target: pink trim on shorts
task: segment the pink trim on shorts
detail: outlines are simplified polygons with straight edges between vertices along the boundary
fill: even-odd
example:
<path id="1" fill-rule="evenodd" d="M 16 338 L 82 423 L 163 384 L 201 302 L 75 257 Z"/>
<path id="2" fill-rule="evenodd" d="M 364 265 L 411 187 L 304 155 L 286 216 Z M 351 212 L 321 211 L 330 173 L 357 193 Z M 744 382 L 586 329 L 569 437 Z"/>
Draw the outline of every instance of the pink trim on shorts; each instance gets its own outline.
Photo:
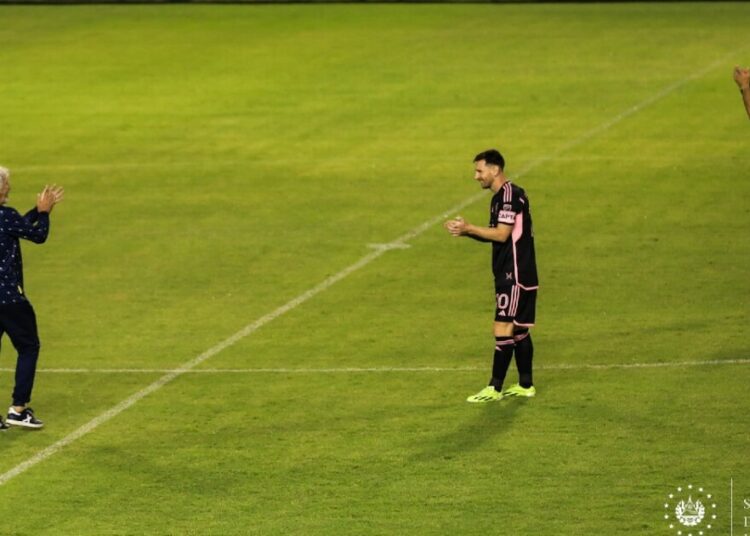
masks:
<path id="1" fill-rule="evenodd" d="M 508 315 L 506 316 L 514 317 L 516 316 L 520 298 L 520 289 L 518 286 L 514 285 L 511 290 L 511 294 Z"/>
<path id="2" fill-rule="evenodd" d="M 529 336 L 529 332 L 527 330 L 527 332 L 521 335 L 517 336 L 514 335 L 514 340 L 515 342 L 519 342 Z"/>
<path id="3" fill-rule="evenodd" d="M 496 344 L 495 348 L 498 349 L 503 346 L 512 345 L 514 345 L 516 342 L 514 338 L 511 338 L 511 339 L 503 341 L 497 341 L 496 339 Z"/>

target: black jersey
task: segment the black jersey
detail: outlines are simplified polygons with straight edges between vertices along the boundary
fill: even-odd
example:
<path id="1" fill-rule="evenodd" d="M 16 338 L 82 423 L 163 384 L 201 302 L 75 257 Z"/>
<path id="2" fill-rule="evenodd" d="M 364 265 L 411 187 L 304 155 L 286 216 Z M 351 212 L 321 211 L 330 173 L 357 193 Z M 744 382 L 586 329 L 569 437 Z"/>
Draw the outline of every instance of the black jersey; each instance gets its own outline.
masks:
<path id="1" fill-rule="evenodd" d="M 505 242 L 492 242 L 492 262 L 495 281 L 495 286 L 512 285 L 518 285 L 527 290 L 538 289 L 538 281 L 536 265 L 532 223 L 529 200 L 522 188 L 510 182 L 505 182 L 501 188 L 493 197 L 491 203 L 489 227 L 495 228 L 500 224 L 505 224 L 513 227 L 511 235 Z"/>

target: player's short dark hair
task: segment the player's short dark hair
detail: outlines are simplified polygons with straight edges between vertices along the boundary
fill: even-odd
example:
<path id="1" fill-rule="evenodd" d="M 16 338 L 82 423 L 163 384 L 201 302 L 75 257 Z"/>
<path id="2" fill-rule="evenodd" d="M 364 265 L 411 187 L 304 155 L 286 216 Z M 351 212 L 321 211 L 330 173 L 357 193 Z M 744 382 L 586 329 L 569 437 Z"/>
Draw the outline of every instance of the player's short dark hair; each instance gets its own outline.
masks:
<path id="1" fill-rule="evenodd" d="M 495 149 L 490 149 L 480 153 L 474 158 L 473 162 L 477 162 L 483 160 L 487 163 L 486 164 L 499 166 L 500 170 L 504 170 L 505 162 L 503 157 L 499 151 Z"/>

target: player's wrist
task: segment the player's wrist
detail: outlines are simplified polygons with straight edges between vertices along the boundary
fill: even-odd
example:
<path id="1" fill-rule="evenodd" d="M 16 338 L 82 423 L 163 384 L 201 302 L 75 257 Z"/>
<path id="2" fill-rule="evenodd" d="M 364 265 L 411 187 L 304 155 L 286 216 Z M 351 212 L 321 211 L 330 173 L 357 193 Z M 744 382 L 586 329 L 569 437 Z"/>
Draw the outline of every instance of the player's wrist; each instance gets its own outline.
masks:
<path id="1" fill-rule="evenodd" d="M 744 84 L 739 86 L 740 92 L 743 93 L 750 91 L 750 84 Z"/>

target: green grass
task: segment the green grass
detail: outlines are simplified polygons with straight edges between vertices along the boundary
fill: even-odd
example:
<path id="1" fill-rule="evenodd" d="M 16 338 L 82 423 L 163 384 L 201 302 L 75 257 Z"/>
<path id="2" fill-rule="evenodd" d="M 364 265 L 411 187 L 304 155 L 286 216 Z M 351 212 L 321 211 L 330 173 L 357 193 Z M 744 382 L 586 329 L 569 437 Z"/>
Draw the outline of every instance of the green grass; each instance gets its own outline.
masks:
<path id="1" fill-rule="evenodd" d="M 750 415 L 747 410 L 748 364 L 563 370 L 558 366 L 748 359 L 750 128 L 730 73 L 733 65 L 750 63 L 747 28 L 750 6 L 739 3 L 629 4 L 602 5 L 81 6 L 0 8 L 2 134 L 0 163 L 13 170 L 11 205 L 26 209 L 43 183 L 64 184 L 68 197 L 52 216 L 52 238 L 43 246 L 24 244 L 27 290 L 38 313 L 43 347 L 33 406 L 48 425 L 39 434 L 12 430 L 1 436 L 3 474 L 161 377 L 161 373 L 52 373 L 44 368 L 165 369 L 179 366 L 365 256 L 370 243 L 387 243 L 477 193 L 470 160 L 479 151 L 496 145 L 532 200 L 541 282 L 535 340 L 538 398 L 474 408 L 463 401 L 487 379 L 491 357 L 492 290 L 488 246 L 448 237 L 439 224 L 381 257 L 208 360 L 198 369 L 433 367 L 471 370 L 420 372 L 220 372 L 184 375 L 0 487 L 0 535 L 228 534 L 672 534 L 663 519 L 663 501 L 677 486 L 702 485 L 716 496 L 719 516 L 710 534 L 729 534 L 729 480 L 735 483 L 735 534 L 740 532 L 741 497 L 750 497 Z M 472 222 L 485 222 L 488 198 L 461 211 Z M 683 80 L 683 84 L 629 116 L 620 115 Z M 15 354 L 5 338 L 0 365 L 11 368 Z M 1 373 L 0 392 L 12 389 L 12 373 Z"/>

